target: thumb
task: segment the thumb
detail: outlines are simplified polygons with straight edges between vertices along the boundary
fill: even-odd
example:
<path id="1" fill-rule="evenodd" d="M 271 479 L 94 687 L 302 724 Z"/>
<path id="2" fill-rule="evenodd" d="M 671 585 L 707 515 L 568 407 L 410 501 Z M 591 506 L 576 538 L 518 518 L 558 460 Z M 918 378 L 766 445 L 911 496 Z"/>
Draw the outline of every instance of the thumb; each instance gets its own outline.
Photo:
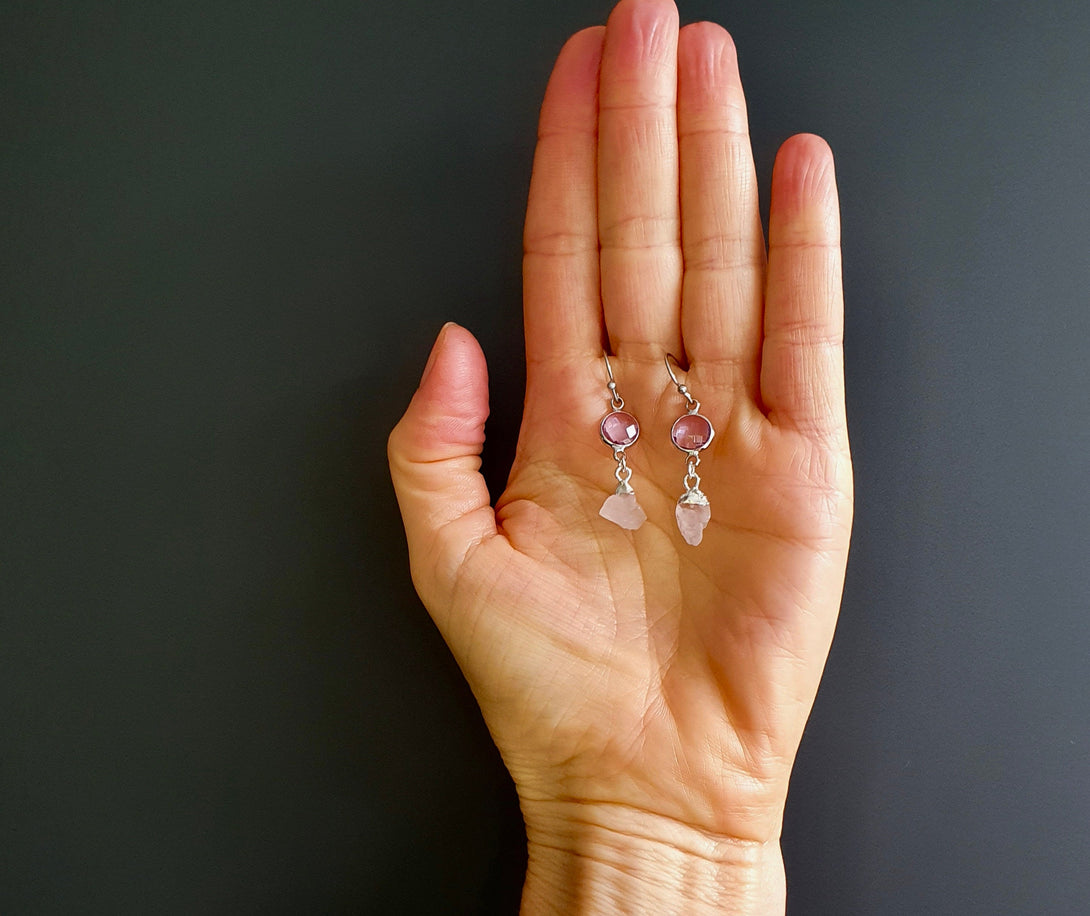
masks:
<path id="1" fill-rule="evenodd" d="M 484 354 L 470 331 L 450 322 L 440 330 L 418 387 L 406 412 L 388 438 L 388 452 L 391 474 L 406 531 L 414 584 L 428 607 L 448 590 L 471 547 L 496 534 L 496 523 L 485 481 L 479 471 L 488 407 L 487 367 Z"/>

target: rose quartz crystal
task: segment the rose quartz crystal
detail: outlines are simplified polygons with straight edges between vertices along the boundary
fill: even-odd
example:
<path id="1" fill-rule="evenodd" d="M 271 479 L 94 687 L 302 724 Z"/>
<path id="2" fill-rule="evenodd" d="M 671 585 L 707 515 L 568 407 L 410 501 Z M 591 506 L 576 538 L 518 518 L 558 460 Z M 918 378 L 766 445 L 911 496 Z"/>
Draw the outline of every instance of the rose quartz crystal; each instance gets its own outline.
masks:
<path id="1" fill-rule="evenodd" d="M 692 490 L 684 494 L 678 501 L 674 512 L 679 530 L 684 540 L 691 546 L 697 546 L 701 543 L 704 530 L 709 522 L 711 515 L 710 505 L 703 493 L 698 490 Z"/>
<path id="2" fill-rule="evenodd" d="M 618 492 L 609 496 L 602 505 L 599 515 L 626 530 L 637 530 L 646 519 L 646 514 L 637 502 L 635 494 L 631 492 Z"/>

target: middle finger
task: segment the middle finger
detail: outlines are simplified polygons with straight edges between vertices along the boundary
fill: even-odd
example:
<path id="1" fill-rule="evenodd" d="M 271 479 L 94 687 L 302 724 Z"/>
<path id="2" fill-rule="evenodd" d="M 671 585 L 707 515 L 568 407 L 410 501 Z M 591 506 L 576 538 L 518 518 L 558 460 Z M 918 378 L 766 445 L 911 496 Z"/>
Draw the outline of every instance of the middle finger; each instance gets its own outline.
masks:
<path id="1" fill-rule="evenodd" d="M 659 361 L 665 351 L 680 352 L 680 302 L 683 269 L 678 188 L 678 148 L 676 118 L 678 14 L 673 0 L 620 0 L 607 24 L 600 80 L 598 186 L 601 292 L 605 322 L 613 352 L 624 358 Z"/>

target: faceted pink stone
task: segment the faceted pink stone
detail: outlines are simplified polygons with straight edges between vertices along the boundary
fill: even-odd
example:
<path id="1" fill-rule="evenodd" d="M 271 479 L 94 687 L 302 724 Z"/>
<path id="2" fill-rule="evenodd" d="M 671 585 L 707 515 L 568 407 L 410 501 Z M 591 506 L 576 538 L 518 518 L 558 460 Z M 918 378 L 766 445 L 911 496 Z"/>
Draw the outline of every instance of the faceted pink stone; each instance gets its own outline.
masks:
<path id="1" fill-rule="evenodd" d="M 601 422 L 600 433 L 603 440 L 613 448 L 622 448 L 632 445 L 638 438 L 640 431 L 639 423 L 634 416 L 624 411 L 614 410 L 605 416 Z"/>
<path id="2" fill-rule="evenodd" d="M 707 418 L 699 414 L 690 414 L 681 417 L 674 422 L 671 431 L 671 438 L 676 447 L 687 452 L 698 451 L 707 447 L 714 435 L 714 431 L 710 422 Z"/>
<path id="3" fill-rule="evenodd" d="M 634 493 L 614 493 L 607 498 L 600 510 L 599 514 L 604 518 L 627 530 L 637 530 L 646 519 L 646 514 L 637 501 Z"/>

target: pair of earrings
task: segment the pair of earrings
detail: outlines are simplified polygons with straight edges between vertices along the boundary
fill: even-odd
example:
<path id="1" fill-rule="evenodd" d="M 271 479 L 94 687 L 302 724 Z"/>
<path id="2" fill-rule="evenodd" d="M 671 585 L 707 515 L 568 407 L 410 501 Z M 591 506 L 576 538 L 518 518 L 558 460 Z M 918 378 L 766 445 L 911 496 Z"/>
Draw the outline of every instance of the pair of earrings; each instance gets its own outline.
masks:
<path id="1" fill-rule="evenodd" d="M 670 436 L 675 447 L 686 454 L 686 471 L 683 481 L 685 491 L 676 503 L 675 518 L 684 541 L 693 546 L 699 545 L 711 515 L 709 500 L 700 489 L 700 478 L 697 472 L 701 451 L 708 447 L 714 435 L 714 430 L 710 421 L 700 413 L 700 404 L 691 394 L 685 384 L 679 381 L 671 365 L 671 359 L 676 365 L 677 359 L 668 353 L 664 360 L 671 380 L 686 401 L 686 412 L 673 423 Z M 615 473 L 618 485 L 614 493 L 606 499 L 599 513 L 602 517 L 627 530 L 637 530 L 647 518 L 646 513 L 639 505 L 630 482 L 632 472 L 627 463 L 625 450 L 636 442 L 640 434 L 640 426 L 634 415 L 624 410 L 624 400 L 619 394 L 608 356 L 603 354 L 609 378 L 610 410 L 600 422 L 600 437 L 612 450 L 617 466 Z"/>

